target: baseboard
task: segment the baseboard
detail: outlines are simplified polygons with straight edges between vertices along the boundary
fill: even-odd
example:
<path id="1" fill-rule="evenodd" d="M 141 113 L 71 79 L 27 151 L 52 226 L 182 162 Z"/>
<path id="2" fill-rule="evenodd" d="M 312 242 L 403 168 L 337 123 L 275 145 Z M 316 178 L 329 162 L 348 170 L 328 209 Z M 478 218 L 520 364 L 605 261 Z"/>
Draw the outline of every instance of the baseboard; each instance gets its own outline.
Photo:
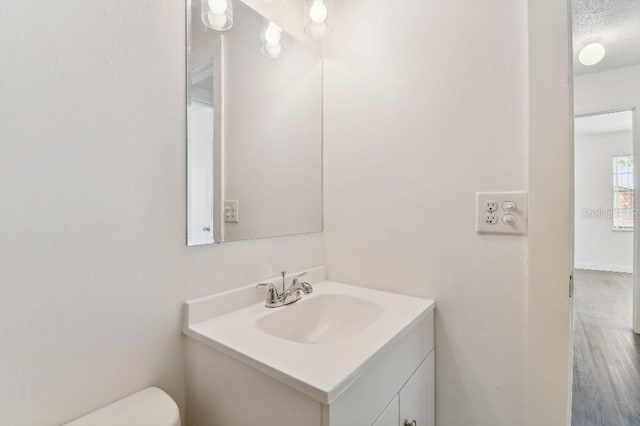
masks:
<path id="1" fill-rule="evenodd" d="M 633 273 L 633 266 L 613 265 L 609 265 L 587 264 L 582 264 L 576 263 L 574 266 L 575 269 L 579 269 L 601 271 L 612 272 L 629 273 Z"/>

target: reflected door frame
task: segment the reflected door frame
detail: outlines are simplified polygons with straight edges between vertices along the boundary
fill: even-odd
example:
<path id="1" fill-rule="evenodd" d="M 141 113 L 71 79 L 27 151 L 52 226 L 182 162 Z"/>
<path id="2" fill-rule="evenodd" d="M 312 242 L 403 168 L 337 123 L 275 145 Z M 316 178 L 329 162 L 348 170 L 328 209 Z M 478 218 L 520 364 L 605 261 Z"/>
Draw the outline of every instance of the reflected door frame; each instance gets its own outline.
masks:
<path id="1" fill-rule="evenodd" d="M 225 148 L 225 85 L 224 85 L 226 69 L 225 60 L 225 35 L 221 34 L 218 38 L 218 42 L 215 44 L 214 57 L 214 92 L 213 96 L 214 104 L 214 165 L 213 169 L 214 177 L 214 215 L 213 219 L 214 227 L 214 242 L 225 242 L 224 225 L 225 196 L 224 192 L 225 184 Z"/>
<path id="2" fill-rule="evenodd" d="M 193 246 L 224 242 L 224 160 L 224 143 L 225 121 L 224 112 L 225 94 L 224 79 L 225 67 L 224 58 L 225 34 L 219 33 L 212 40 L 211 51 L 213 66 L 213 94 L 212 99 L 213 115 L 213 140 L 211 141 L 213 154 L 213 171 L 212 226 L 212 240 L 196 242 L 190 240 L 190 232 L 192 224 L 190 224 L 191 188 L 189 170 L 190 155 L 189 151 L 190 127 L 192 120 L 190 109 L 190 104 L 195 101 L 192 97 L 192 73 L 196 70 L 192 69 L 191 51 L 193 32 L 201 22 L 192 22 L 193 17 L 192 2 L 197 0 L 186 0 L 185 4 L 186 32 L 186 40 L 187 44 L 186 57 L 186 129 L 187 151 L 186 155 L 187 179 L 186 185 L 187 189 L 186 234 L 187 246 Z"/>
<path id="3" fill-rule="evenodd" d="M 640 153 L 640 132 L 637 131 L 637 126 L 640 121 L 640 111 L 634 106 L 622 108 L 592 112 L 575 115 L 575 119 L 587 117 L 632 111 L 632 155 L 634 158 L 633 164 L 634 182 L 634 207 L 633 254 L 633 268 L 632 272 L 633 290 L 633 297 L 632 304 L 633 308 L 632 321 L 632 326 L 634 333 L 640 334 L 640 274 L 635 273 L 640 270 L 640 239 L 637 234 L 636 230 L 640 228 L 640 218 L 637 213 L 640 205 L 640 193 L 636 189 L 640 184 L 640 174 L 638 162 L 634 161 L 636 153 Z M 575 196 L 575 188 L 572 183 L 571 191 L 574 198 Z M 572 212 L 575 216 L 575 205 Z M 571 238 L 575 241 L 575 235 Z M 573 141 L 575 145 L 575 134 Z"/>

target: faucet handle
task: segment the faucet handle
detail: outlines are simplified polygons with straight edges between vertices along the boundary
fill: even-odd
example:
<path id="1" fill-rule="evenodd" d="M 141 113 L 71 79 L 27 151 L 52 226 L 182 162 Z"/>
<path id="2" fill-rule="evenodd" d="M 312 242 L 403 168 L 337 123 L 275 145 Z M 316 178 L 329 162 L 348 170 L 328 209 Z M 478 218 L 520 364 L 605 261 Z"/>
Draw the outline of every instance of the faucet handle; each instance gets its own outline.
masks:
<path id="1" fill-rule="evenodd" d="M 306 273 L 308 272 L 303 272 L 293 277 L 292 283 L 291 287 L 301 289 L 304 294 L 308 294 L 312 293 L 313 289 L 311 285 L 309 283 L 305 282 L 300 282 L 300 278 L 308 274 Z"/>
<path id="2" fill-rule="evenodd" d="M 276 286 L 272 283 L 261 283 L 257 284 L 256 288 L 264 287 L 268 287 L 268 300 L 271 301 L 275 301 L 278 297 L 278 292 Z"/>
<path id="3" fill-rule="evenodd" d="M 307 272 L 303 272 L 294 276 L 292 282 L 293 284 L 297 284 L 298 283 L 300 278 L 307 275 Z"/>
<path id="4" fill-rule="evenodd" d="M 257 284 L 256 288 L 267 287 L 269 291 L 276 290 L 277 290 L 276 286 L 272 283 L 270 282 L 266 282 L 268 283 L 261 283 Z"/>

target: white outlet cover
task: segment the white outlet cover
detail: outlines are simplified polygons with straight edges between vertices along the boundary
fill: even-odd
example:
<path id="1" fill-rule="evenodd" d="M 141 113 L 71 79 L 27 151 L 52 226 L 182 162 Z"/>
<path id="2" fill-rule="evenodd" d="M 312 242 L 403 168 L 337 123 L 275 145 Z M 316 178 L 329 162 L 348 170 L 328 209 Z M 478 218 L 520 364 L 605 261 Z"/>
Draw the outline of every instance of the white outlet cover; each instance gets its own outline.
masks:
<path id="1" fill-rule="evenodd" d="M 225 200 L 224 217 L 224 223 L 238 223 L 239 209 L 238 200 Z"/>
<path id="2" fill-rule="evenodd" d="M 484 219 L 484 223 L 488 225 L 493 225 L 497 223 L 498 221 L 498 217 L 496 214 L 492 213 L 485 213 Z"/>
<path id="3" fill-rule="evenodd" d="M 525 235 L 527 231 L 527 214 L 528 210 L 527 201 L 527 193 L 523 191 L 517 191 L 513 192 L 480 192 L 476 193 L 476 229 L 478 233 L 497 234 L 506 234 Z M 488 200 L 497 202 L 498 208 L 496 211 L 489 213 L 486 209 Z M 505 223 L 502 218 L 506 215 L 512 215 L 516 218 L 514 224 Z M 487 216 L 490 214 L 496 215 L 498 220 L 495 224 L 487 223 Z M 510 210 L 504 209 L 505 202 L 510 208 L 515 202 L 515 210 Z"/>
<path id="4" fill-rule="evenodd" d="M 484 206 L 485 212 L 490 213 L 495 212 L 498 208 L 498 203 L 494 200 L 488 200 L 484 202 Z"/>

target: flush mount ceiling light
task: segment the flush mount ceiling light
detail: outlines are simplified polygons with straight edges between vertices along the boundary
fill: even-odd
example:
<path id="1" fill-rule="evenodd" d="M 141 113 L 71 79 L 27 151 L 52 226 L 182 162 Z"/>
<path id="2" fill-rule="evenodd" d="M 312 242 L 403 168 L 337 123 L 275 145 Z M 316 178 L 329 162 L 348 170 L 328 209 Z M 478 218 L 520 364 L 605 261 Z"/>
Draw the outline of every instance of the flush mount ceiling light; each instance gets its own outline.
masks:
<path id="1" fill-rule="evenodd" d="M 232 0 L 201 0 L 201 18 L 204 25 L 212 30 L 223 31 L 230 29 L 233 24 Z"/>
<path id="2" fill-rule="evenodd" d="M 606 51 L 603 45 L 599 43 L 591 43 L 582 48 L 579 54 L 578 58 L 581 63 L 586 66 L 591 66 L 601 62 L 605 55 Z"/>

